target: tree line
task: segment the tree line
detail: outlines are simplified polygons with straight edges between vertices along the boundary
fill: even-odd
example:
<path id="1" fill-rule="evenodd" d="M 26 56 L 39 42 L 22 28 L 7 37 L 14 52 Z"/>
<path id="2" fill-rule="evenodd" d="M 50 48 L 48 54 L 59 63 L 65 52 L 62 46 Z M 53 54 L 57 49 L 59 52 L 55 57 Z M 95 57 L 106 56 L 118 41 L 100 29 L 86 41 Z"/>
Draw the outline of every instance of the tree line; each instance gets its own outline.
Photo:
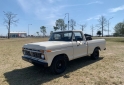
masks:
<path id="1" fill-rule="evenodd" d="M 92 24 L 91 28 L 92 32 L 92 36 L 93 36 L 93 32 L 95 27 L 98 27 L 97 35 L 99 35 L 100 37 L 101 33 L 103 37 L 103 32 L 106 31 L 105 26 L 107 26 L 107 21 L 105 17 L 103 16 L 101 16 L 98 20 L 98 24 L 94 27 Z M 61 30 L 61 31 L 65 31 L 67 27 L 67 24 L 65 24 L 64 19 L 58 19 L 57 21 L 56 19 L 55 26 L 53 26 L 54 31 Z M 69 30 L 75 30 L 76 22 L 74 19 L 70 19 L 69 22 L 69 26 L 71 29 Z M 87 24 L 79 24 L 77 25 L 81 26 L 81 30 L 84 31 L 85 27 L 86 29 Z M 45 32 L 46 34 L 46 30 L 43 31 L 44 28 L 45 30 L 46 28 L 47 27 L 43 28 L 39 28 L 42 29 L 42 31 L 41 33 L 43 33 L 43 37 Z M 51 34 L 53 31 L 50 32 L 50 33 Z M 42 27 L 44 27 L 43 25 Z M 38 31 L 37 33 L 39 33 Z M 100 30 L 101 30 L 101 31 L 100 32 Z"/>
<path id="2" fill-rule="evenodd" d="M 99 36 L 102 35 L 103 38 L 103 35 L 104 35 L 104 31 L 109 31 L 104 28 L 108 25 L 107 19 L 104 16 L 99 17 L 99 19 L 98 19 L 98 24 L 95 27 L 93 25 L 91 26 L 92 36 L 93 36 L 93 33 L 95 29 L 94 28 L 99 28 L 97 29 L 97 33 L 96 33 Z M 56 22 L 55 22 L 55 26 L 53 26 L 54 31 L 61 30 L 61 31 L 65 31 L 67 27 L 67 24 L 65 24 L 64 19 L 58 19 L 58 20 L 56 20 Z M 76 22 L 74 19 L 71 19 L 69 20 L 69 26 L 71 28 L 70 30 L 75 30 Z M 85 23 L 85 24 L 78 24 L 79 26 L 81 26 L 81 30 L 84 31 L 85 28 L 87 27 L 87 24 Z M 46 30 L 44 31 L 44 33 L 46 33 Z M 50 35 L 53 31 L 50 32 Z M 44 34 L 43 35 L 44 36 Z M 43 27 L 43 26 L 42 26 Z M 41 29 L 41 28 L 40 28 Z M 43 29 L 43 28 L 42 28 Z M 42 32 L 43 33 L 43 32 Z"/>
<path id="3" fill-rule="evenodd" d="M 100 36 L 101 34 L 102 36 L 103 38 L 104 32 L 104 31 L 108 31 L 108 35 L 109 34 L 109 30 L 110 29 L 106 30 L 106 27 L 109 26 L 109 20 L 106 19 L 105 16 L 103 16 L 101 15 L 98 20 L 98 24 L 94 27 L 92 24 L 91 28 L 92 34 L 93 37 L 94 28 L 98 28 L 97 31 L 97 33 L 96 34 Z M 11 25 L 16 25 L 19 20 L 20 19 L 16 19 L 17 16 L 18 15 L 11 12 L 4 12 L 5 17 L 4 18 L 4 24 L 6 27 L 8 31 L 8 40 L 10 36 L 10 31 Z M 114 29 L 115 33 L 112 35 L 117 36 L 124 36 L 124 21 L 122 22 L 120 22 L 115 25 Z M 53 26 L 54 31 L 60 30 L 62 31 L 66 30 L 66 29 L 68 25 L 66 23 L 65 25 L 64 19 L 58 19 L 57 21 L 56 19 L 55 26 Z M 74 19 L 70 19 L 69 22 L 69 26 L 71 29 L 69 30 L 75 30 L 75 26 L 77 25 L 76 22 Z M 42 36 L 46 36 L 47 30 L 46 32 L 46 28 L 45 26 L 41 26 L 40 28 L 40 32 L 44 35 Z M 81 25 L 81 30 L 84 31 L 84 29 L 85 29 L 87 25 L 85 24 L 78 24 L 80 27 Z M 39 32 L 36 32 L 38 35 L 39 37 Z M 51 33 L 53 32 L 52 30 Z"/>

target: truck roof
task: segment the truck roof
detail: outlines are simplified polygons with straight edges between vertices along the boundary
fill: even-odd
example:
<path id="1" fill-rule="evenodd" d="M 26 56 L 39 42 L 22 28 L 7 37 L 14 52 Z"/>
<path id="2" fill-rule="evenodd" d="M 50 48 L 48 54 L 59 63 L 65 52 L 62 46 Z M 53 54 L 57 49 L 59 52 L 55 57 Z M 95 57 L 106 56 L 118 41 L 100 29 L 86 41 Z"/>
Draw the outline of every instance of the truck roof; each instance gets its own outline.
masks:
<path id="1" fill-rule="evenodd" d="M 57 31 L 53 33 L 62 32 L 78 32 L 83 30 L 67 30 L 65 31 Z"/>

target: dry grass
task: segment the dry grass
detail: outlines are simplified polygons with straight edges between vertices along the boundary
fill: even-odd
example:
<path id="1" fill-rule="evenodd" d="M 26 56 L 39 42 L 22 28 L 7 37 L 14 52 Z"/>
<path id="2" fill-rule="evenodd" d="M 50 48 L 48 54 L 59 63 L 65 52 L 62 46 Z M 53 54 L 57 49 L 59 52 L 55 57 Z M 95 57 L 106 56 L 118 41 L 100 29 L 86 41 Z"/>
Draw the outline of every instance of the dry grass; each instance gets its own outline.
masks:
<path id="1" fill-rule="evenodd" d="M 31 64 L 22 60 L 21 58 L 22 54 L 22 47 L 25 43 L 43 41 L 48 39 L 30 38 L 24 38 L 22 39 L 13 39 L 7 40 L 9 39 L 3 39 L 5 40 L 0 39 L 0 85 L 124 85 L 124 56 L 123 58 L 124 52 L 124 38 L 115 38 L 114 40 L 110 38 L 109 40 L 107 37 L 106 41 L 107 40 L 106 44 L 107 50 L 105 51 L 100 52 L 100 59 L 96 61 L 92 60 L 90 60 L 90 57 L 85 57 L 69 62 L 68 68 L 67 69 L 63 74 L 59 75 L 54 75 L 49 72 L 49 69 L 44 69 L 39 67 L 35 67 Z"/>

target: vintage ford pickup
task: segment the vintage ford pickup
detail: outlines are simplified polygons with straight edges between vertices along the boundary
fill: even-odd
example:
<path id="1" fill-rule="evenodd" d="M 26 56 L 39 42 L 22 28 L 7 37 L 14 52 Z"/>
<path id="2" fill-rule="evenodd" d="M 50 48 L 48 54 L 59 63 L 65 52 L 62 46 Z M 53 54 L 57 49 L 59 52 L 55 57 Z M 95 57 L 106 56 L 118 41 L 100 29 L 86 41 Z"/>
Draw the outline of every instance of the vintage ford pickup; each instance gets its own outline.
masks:
<path id="1" fill-rule="evenodd" d="M 45 67 L 49 67 L 52 73 L 59 74 L 65 71 L 67 66 L 67 62 L 77 58 L 90 55 L 92 59 L 98 59 L 99 57 L 99 50 L 105 50 L 106 48 L 106 43 L 105 39 L 101 39 L 89 40 L 86 39 L 82 31 L 61 31 L 59 32 L 54 32 L 50 37 L 49 41 L 40 42 L 32 43 L 25 44 L 22 48 L 22 51 L 24 55 L 23 54 L 22 59 L 35 65 L 41 65 Z"/>

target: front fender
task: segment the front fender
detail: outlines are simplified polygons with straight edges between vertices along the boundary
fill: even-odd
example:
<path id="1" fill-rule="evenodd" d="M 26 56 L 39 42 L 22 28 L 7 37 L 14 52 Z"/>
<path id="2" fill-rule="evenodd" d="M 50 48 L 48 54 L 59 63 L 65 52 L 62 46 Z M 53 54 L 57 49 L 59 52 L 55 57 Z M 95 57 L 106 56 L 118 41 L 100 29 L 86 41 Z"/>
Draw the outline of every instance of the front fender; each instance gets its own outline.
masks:
<path id="1" fill-rule="evenodd" d="M 48 66 L 50 66 L 55 56 L 63 54 L 66 54 L 69 60 L 72 60 L 74 58 L 73 55 L 73 47 L 67 47 L 69 48 L 64 48 L 53 50 L 50 52 L 46 52 L 46 55 L 47 59 L 46 57 L 48 64 Z"/>

